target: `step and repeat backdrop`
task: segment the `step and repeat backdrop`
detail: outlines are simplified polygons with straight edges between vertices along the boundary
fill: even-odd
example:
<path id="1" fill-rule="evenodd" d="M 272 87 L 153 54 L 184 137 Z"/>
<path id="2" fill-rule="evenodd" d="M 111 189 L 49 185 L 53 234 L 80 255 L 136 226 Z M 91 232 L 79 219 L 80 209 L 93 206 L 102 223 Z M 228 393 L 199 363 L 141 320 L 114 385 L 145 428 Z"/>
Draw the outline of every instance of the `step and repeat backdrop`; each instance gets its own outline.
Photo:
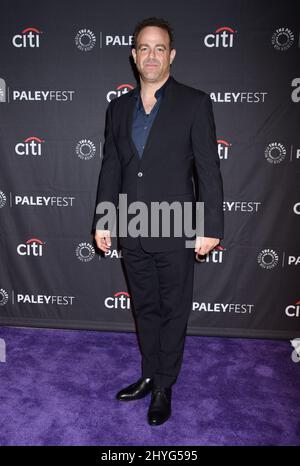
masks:
<path id="1" fill-rule="evenodd" d="M 156 1 L 53 0 L 47 1 L 2 1 L 0 23 L 1 70 L 0 75 L 0 148 L 1 152 L 0 191 L 0 325 L 6 325 L 124 331 L 136 331 L 123 265 L 122 254 L 114 237 L 110 254 L 104 256 L 97 250 L 91 231 L 99 172 L 101 167 L 106 111 L 109 102 L 134 88 L 137 84 L 130 57 L 133 31 L 137 21 L 150 16 L 164 17 L 173 25 L 177 55 L 170 72 L 176 80 L 210 93 L 213 104 L 224 189 L 225 238 L 206 258 L 195 256 L 194 297 L 187 334 L 272 338 L 294 338 L 300 336 L 300 289 L 299 285 L 300 251 L 300 1 L 248 1 L 242 0 Z"/>

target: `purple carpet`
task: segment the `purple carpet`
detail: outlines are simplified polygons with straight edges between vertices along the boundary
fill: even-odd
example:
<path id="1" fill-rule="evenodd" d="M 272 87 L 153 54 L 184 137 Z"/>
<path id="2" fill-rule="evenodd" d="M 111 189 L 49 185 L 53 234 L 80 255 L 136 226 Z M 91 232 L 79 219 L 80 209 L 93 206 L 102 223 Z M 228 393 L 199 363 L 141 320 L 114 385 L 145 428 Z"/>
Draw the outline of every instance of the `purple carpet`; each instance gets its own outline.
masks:
<path id="1" fill-rule="evenodd" d="M 0 327 L 0 337 L 6 341 L 6 362 L 0 362 L 1 380 L 1 395 L 0 414 L 1 422 L 0 445 L 195 445 L 300 445 L 300 363 L 294 363 L 291 358 L 292 347 L 288 341 L 283 341 L 187 336 L 183 364 L 177 383 L 173 387 L 172 417 L 162 426 L 148 426 L 147 413 L 150 397 L 127 403 L 115 400 L 115 393 L 122 388 L 140 377 L 140 356 L 136 336 L 132 333 L 110 333 L 106 332 Z"/>

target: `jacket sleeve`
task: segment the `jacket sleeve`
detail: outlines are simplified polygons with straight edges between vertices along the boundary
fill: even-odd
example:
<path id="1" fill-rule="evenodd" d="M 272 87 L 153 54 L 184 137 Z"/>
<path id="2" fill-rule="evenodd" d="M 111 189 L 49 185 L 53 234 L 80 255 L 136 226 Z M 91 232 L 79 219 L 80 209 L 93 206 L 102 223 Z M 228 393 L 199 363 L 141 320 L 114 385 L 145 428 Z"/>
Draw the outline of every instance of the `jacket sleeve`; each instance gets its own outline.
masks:
<path id="1" fill-rule="evenodd" d="M 196 200 L 199 202 L 204 202 L 204 237 L 224 238 L 224 222 L 223 199 L 223 182 L 220 167 L 220 162 L 217 145 L 215 124 L 211 99 L 208 93 L 199 94 L 199 99 L 191 131 L 192 144 L 194 156 L 196 173 L 198 184 L 199 193 Z"/>
<path id="2" fill-rule="evenodd" d="M 112 102 L 110 102 L 107 111 L 107 117 L 105 133 L 105 142 L 103 152 L 103 157 L 98 182 L 95 211 L 92 226 L 92 231 L 96 230 L 96 224 L 102 215 L 96 213 L 97 206 L 101 202 L 108 201 L 112 203 L 117 210 L 120 190 L 121 192 L 121 166 L 113 134 L 112 123 Z"/>

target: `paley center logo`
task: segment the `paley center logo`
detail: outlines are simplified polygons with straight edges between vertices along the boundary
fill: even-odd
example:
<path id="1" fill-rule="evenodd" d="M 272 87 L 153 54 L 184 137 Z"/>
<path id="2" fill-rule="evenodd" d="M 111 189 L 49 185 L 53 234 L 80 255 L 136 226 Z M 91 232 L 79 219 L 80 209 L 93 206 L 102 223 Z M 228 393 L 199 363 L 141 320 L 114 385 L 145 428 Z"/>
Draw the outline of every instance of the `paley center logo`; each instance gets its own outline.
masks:
<path id="1" fill-rule="evenodd" d="M 278 164 L 282 162 L 285 159 L 287 151 L 283 144 L 276 142 L 272 142 L 274 143 L 269 143 L 264 152 L 265 157 L 268 162 L 272 164 Z"/>
<path id="2" fill-rule="evenodd" d="M 82 262 L 89 262 L 93 260 L 96 256 L 95 251 L 95 249 L 91 243 L 87 242 L 81 242 L 76 246 L 75 250 L 75 254 L 78 260 Z M 122 258 L 122 251 L 121 251 L 117 249 L 110 249 L 110 250 L 102 255 L 106 258 L 114 259 L 118 259 Z M 99 260 L 103 257 L 99 254 L 98 256 Z"/>
<path id="3" fill-rule="evenodd" d="M 75 151 L 78 157 L 83 160 L 88 160 L 93 159 L 96 153 L 96 146 L 94 142 L 88 139 L 81 139 L 76 145 Z M 100 157 L 101 155 L 101 141 L 100 143 Z"/>
<path id="4" fill-rule="evenodd" d="M 279 263 L 279 255 L 274 249 L 266 248 L 259 253 L 257 259 L 259 266 L 267 270 L 270 270 L 276 267 Z M 300 264 L 300 256 L 297 255 L 287 254 L 282 250 L 280 261 L 282 268 L 287 266 L 290 267 L 298 267 Z"/>
<path id="5" fill-rule="evenodd" d="M 108 297 L 104 300 L 104 304 L 106 308 L 120 310 L 118 309 L 125 310 L 130 310 L 130 296 L 128 292 L 122 291 L 118 291 L 120 292 L 116 292 L 113 296 Z"/>
<path id="6" fill-rule="evenodd" d="M 43 254 L 43 248 L 46 243 L 41 240 L 37 238 L 30 238 L 30 239 L 25 242 L 27 243 L 22 243 L 17 246 L 17 253 L 22 256 L 42 256 Z"/>
<path id="7" fill-rule="evenodd" d="M 96 36 L 94 32 L 89 28 L 81 28 L 77 33 L 75 37 L 75 43 L 78 49 L 84 52 L 91 51 L 95 47 L 96 43 Z M 104 34 L 101 30 L 99 34 L 99 39 L 100 49 L 104 46 L 131 46 L 133 42 L 133 36 L 128 34 L 129 35 L 116 35 Z"/>
<path id="8" fill-rule="evenodd" d="M 6 205 L 7 199 L 7 198 L 4 192 L 2 191 L 0 191 L 0 208 L 2 208 Z"/>
<path id="9" fill-rule="evenodd" d="M 8 293 L 4 288 L 0 288 L 0 306 L 4 306 L 8 302 L 9 298 L 9 294 Z"/>
<path id="10" fill-rule="evenodd" d="M 29 27 L 25 29 L 19 34 L 14 35 L 12 39 L 12 43 L 14 47 L 20 48 L 24 47 L 25 48 L 29 47 L 32 48 L 36 48 L 40 46 L 40 34 L 42 34 L 42 31 L 34 27 Z"/>
<path id="11" fill-rule="evenodd" d="M 106 98 L 108 102 L 109 102 L 114 99 L 119 97 L 123 94 L 125 94 L 129 92 L 133 89 L 134 89 L 134 86 L 130 84 L 121 84 L 114 90 L 112 90 L 107 93 Z"/>
<path id="12" fill-rule="evenodd" d="M 91 244 L 87 242 L 80 242 L 82 243 L 78 244 L 75 250 L 76 257 L 81 261 L 84 262 L 89 262 L 94 258 L 95 254 L 95 249 L 92 244 Z"/>
<path id="13" fill-rule="evenodd" d="M 8 101 L 7 96 L 6 83 L 4 79 L 0 77 L 0 103 L 3 103 Z"/>
<path id="14" fill-rule="evenodd" d="M 266 248 L 259 253 L 257 259 L 259 265 L 263 268 L 269 270 L 274 268 L 278 265 L 279 257 L 276 251 L 272 249 Z"/>
<path id="15" fill-rule="evenodd" d="M 204 38 L 204 44 L 205 46 L 210 48 L 214 47 L 219 48 L 219 47 L 228 48 L 232 48 L 234 45 L 234 38 L 237 31 L 231 28 L 231 27 L 224 26 L 219 28 L 213 33 L 207 34 Z"/>
<path id="16" fill-rule="evenodd" d="M 82 51 L 87 52 L 93 49 L 96 43 L 96 36 L 90 29 L 84 28 L 80 30 L 79 30 L 75 37 L 75 43 L 78 49 Z"/>
<path id="17" fill-rule="evenodd" d="M 75 94 L 75 90 L 35 90 L 13 89 L 9 89 L 6 82 L 4 78 L 0 78 L 0 103 L 21 102 L 25 101 L 32 102 L 68 102 L 72 101 Z"/>
<path id="18" fill-rule="evenodd" d="M 279 142 L 271 142 L 265 147 L 264 154 L 266 161 L 275 166 L 287 159 L 286 155 L 289 154 L 288 161 L 294 163 L 300 161 L 300 148 L 296 147 L 292 144 L 288 145 L 288 146 L 283 144 Z"/>
<path id="19" fill-rule="evenodd" d="M 15 153 L 18 155 L 25 156 L 29 155 L 36 156 L 41 156 L 42 154 L 42 146 L 45 141 L 46 140 L 40 139 L 41 138 L 34 136 L 30 136 L 32 137 L 28 137 L 22 142 L 20 142 L 15 145 Z"/>
<path id="20" fill-rule="evenodd" d="M 287 50 L 293 45 L 294 41 L 294 35 L 292 31 L 289 28 L 285 27 L 279 27 L 273 34 L 271 40 L 271 42 L 274 48 L 279 51 L 285 51 Z"/>

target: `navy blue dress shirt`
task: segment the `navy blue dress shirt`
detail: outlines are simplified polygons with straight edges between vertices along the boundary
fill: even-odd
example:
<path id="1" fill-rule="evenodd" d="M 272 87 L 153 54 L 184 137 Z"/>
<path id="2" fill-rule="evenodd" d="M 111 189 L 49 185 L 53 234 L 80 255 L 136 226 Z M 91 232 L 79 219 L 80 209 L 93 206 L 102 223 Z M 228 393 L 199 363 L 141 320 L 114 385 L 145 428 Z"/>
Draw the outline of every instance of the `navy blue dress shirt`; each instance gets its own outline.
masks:
<path id="1" fill-rule="evenodd" d="M 141 88 L 140 83 L 135 89 L 134 95 L 136 99 L 136 104 L 135 106 L 132 124 L 132 138 L 138 152 L 140 158 L 142 157 L 143 151 L 146 144 L 149 133 L 158 111 L 161 101 L 163 97 L 164 91 L 170 80 L 170 75 L 167 80 L 155 93 L 155 97 L 157 100 L 150 113 L 148 114 L 145 112 L 140 94 L 140 90 Z"/>

